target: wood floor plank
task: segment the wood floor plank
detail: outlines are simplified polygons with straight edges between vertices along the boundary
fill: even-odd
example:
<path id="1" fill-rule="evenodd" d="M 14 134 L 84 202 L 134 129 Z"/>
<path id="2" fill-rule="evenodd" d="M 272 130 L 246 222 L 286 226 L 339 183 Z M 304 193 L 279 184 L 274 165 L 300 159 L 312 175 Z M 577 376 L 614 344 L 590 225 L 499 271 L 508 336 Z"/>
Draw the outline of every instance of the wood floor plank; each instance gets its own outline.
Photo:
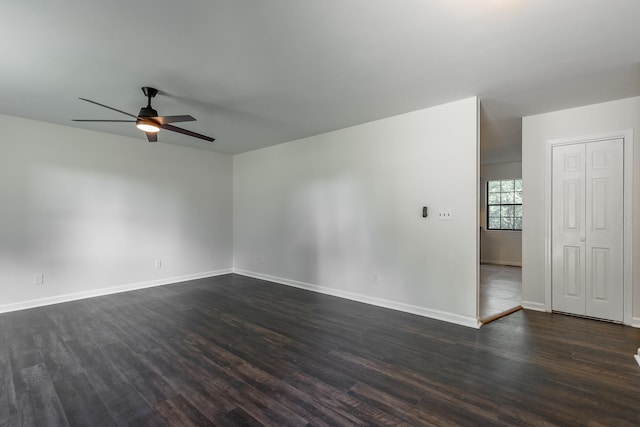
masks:
<path id="1" fill-rule="evenodd" d="M 124 383 L 115 383 L 113 387 L 100 393 L 100 397 L 107 407 L 112 417 L 118 425 L 126 425 L 135 426 L 139 425 L 160 427 L 168 425 L 159 414 L 150 406 L 146 402 L 131 385 Z"/>
<path id="2" fill-rule="evenodd" d="M 90 381 L 98 393 L 103 393 L 119 385 L 127 382 L 125 377 L 104 353 L 101 348 L 80 342 L 70 341 L 66 343 L 70 350 L 78 361 Z"/>
<path id="3" fill-rule="evenodd" d="M 640 345 L 640 330 L 592 320 L 524 310 L 494 321 L 478 330 L 231 274 L 215 277 L 0 315 L 0 426 L 63 425 L 216 425 L 220 426 L 449 425 L 603 425 L 610 426 L 640 425 L 640 370 L 632 356 Z"/>
<path id="4" fill-rule="evenodd" d="M 73 353 L 68 346 L 56 332 L 50 331 L 41 335 L 40 340 L 42 344 L 40 352 L 44 361 L 52 381 L 56 381 L 66 376 L 70 376 L 83 375 L 85 371 Z"/>
<path id="5" fill-rule="evenodd" d="M 204 416 L 200 411 L 181 395 L 178 395 L 172 398 L 154 405 L 159 414 L 169 425 L 182 426 L 214 426 L 215 424 Z"/>
<path id="6" fill-rule="evenodd" d="M 201 353 L 190 351 L 187 346 L 173 348 L 157 349 L 145 355 L 168 380 L 176 389 L 193 388 L 199 385 L 205 389 L 210 395 L 222 396 L 236 407 L 241 407 L 254 418 L 268 425 L 304 425 L 308 422 L 297 414 L 244 381 L 230 368 L 218 364 Z M 177 361 L 182 368 L 179 373 L 171 361 Z"/>
<path id="7" fill-rule="evenodd" d="M 257 388 L 246 382 L 233 370 L 219 365 L 210 359 L 201 355 L 197 360 L 197 366 L 193 366 L 193 370 L 200 373 L 200 379 L 207 375 L 217 378 L 213 385 L 219 388 L 217 393 L 224 393 L 226 397 L 254 418 L 266 425 L 293 426 L 307 425 L 308 421 L 295 411 L 290 410 L 276 400 L 271 398 L 268 393 L 264 393 Z"/>
<path id="8" fill-rule="evenodd" d="M 31 319 L 30 321 L 29 311 L 20 311 L 2 314 L 4 337 L 5 335 L 6 351 L 32 351 L 37 349 L 37 345 L 29 327 Z"/>
<path id="9" fill-rule="evenodd" d="M 138 309 L 132 302 L 128 302 L 125 306 L 111 306 L 103 310 L 104 322 L 113 332 L 118 341 L 124 342 L 128 346 L 138 353 L 142 353 L 158 346 L 158 342 L 152 335 L 152 331 L 144 325 L 150 325 L 154 324 L 144 317 L 144 312 Z M 132 320 L 138 318 L 138 322 Z"/>
<path id="10" fill-rule="evenodd" d="M 420 375 L 414 371 L 407 369 L 379 360 L 366 358 L 337 350 L 333 355 L 343 360 L 347 366 L 359 366 L 366 371 L 362 378 L 370 378 L 371 372 L 390 377 L 416 390 L 421 395 L 420 402 L 424 408 L 426 401 L 442 404 L 458 405 L 464 401 L 465 411 L 474 417 L 489 419 L 496 419 L 500 411 L 500 405 L 487 396 L 486 390 L 474 391 L 468 387 L 463 389 L 454 387 L 448 382 L 442 382 L 429 376 Z M 385 392 L 374 387 L 366 386 L 378 392 Z M 357 388 L 362 389 L 364 384 L 359 384 Z M 517 402 L 509 401 L 514 404 Z"/>
<path id="11" fill-rule="evenodd" d="M 349 424 L 349 420 L 319 404 L 314 396 L 308 394 L 301 390 L 294 387 L 284 380 L 249 364 L 243 363 L 242 359 L 232 354 L 228 354 L 225 359 L 232 360 L 233 372 L 243 381 L 276 401 L 291 410 L 296 412 L 315 426 L 327 426 L 344 425 Z"/>
<path id="12" fill-rule="evenodd" d="M 13 371 L 13 381 L 20 422 L 22 426 L 69 426 L 66 416 L 48 372 L 38 350 L 29 353 L 21 351 L 17 351 L 12 354 L 11 360 L 12 365 L 21 366 Z M 15 363 L 18 359 L 21 363 Z"/>
<path id="13" fill-rule="evenodd" d="M 360 400 L 369 403 L 370 406 L 383 409 L 385 412 L 393 415 L 399 419 L 407 422 L 411 425 L 430 426 L 437 426 L 453 422 L 461 424 L 470 423 L 472 420 L 485 425 L 497 424 L 497 413 L 495 418 L 488 418 L 480 417 L 468 411 L 458 411 L 460 405 L 451 407 L 452 412 L 446 411 L 436 411 L 433 406 L 421 405 L 413 405 L 398 399 L 376 388 L 362 383 L 357 383 L 349 392 L 350 395 L 356 397 Z M 460 417 L 465 417 L 462 421 Z"/>
<path id="14" fill-rule="evenodd" d="M 294 387 L 303 391 L 314 398 L 318 405 L 324 406 L 327 410 L 335 414 L 334 417 L 346 420 L 345 425 L 355 425 L 359 426 L 370 425 L 377 425 L 378 420 L 370 416 L 367 412 L 358 407 L 358 401 L 352 397 L 347 396 L 347 392 L 333 387 L 319 380 L 315 377 L 302 372 L 297 372 L 287 379 L 287 382 Z M 394 420 L 393 424 L 399 423 L 399 420 Z"/>
<path id="15" fill-rule="evenodd" d="M 189 402 L 202 414 L 210 421 L 215 421 L 215 424 L 220 424 L 220 420 L 226 417 L 227 414 L 237 408 L 237 405 L 226 398 L 226 396 L 216 391 L 210 391 L 205 387 L 200 384 L 195 384 L 192 386 L 185 384 L 181 386 L 181 392 L 185 399 Z"/>
<path id="16" fill-rule="evenodd" d="M 0 426 L 21 426 L 18 414 L 18 404 L 16 398 L 13 380 L 13 373 L 9 355 L 8 343 L 6 341 L 3 329 L 3 319 L 0 317 Z"/>
<path id="17" fill-rule="evenodd" d="M 47 313 L 47 317 L 55 325 L 57 333 L 64 342 L 73 340 L 95 345 L 100 345 L 112 342 L 118 341 L 113 329 L 110 326 L 108 317 L 98 310 L 96 301 L 100 301 L 100 298 L 77 301 L 66 304 L 51 306 Z"/>
<path id="18" fill-rule="evenodd" d="M 111 362 L 122 374 L 127 383 L 131 385 L 148 404 L 152 406 L 160 402 L 164 402 L 178 397 L 179 393 L 141 357 L 128 347 L 123 345 L 110 344 L 102 347 L 102 351 Z"/>
<path id="19" fill-rule="evenodd" d="M 167 425 L 127 380 L 125 376 L 101 349 L 81 343 L 70 341 L 68 345 L 86 372 L 86 376 L 100 398 L 107 408 L 109 413 L 118 425 L 139 425 L 162 426 Z"/>
<path id="20" fill-rule="evenodd" d="M 249 414 L 240 408 L 236 408 L 229 412 L 223 417 L 220 419 L 219 424 L 222 427 L 235 427 L 239 426 L 250 427 L 263 427 L 264 425 L 254 418 Z"/>
<path id="21" fill-rule="evenodd" d="M 61 377 L 54 381 L 54 386 L 64 411 L 66 418 L 70 426 L 87 426 L 89 425 L 97 427 L 117 425 L 104 403 L 88 379 L 83 373 L 76 375 L 66 375 Z"/>

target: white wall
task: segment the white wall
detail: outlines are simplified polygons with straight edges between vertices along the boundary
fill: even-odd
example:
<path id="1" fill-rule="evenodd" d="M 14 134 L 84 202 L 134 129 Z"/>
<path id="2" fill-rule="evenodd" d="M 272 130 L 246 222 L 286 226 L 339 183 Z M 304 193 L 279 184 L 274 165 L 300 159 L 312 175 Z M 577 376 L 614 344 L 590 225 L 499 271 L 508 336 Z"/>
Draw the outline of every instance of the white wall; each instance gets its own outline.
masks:
<path id="1" fill-rule="evenodd" d="M 477 326 L 478 146 L 478 110 L 476 97 L 234 156 L 234 268 L 241 273 L 472 326 Z M 436 219 L 438 210 L 449 210 L 454 214 L 451 222 Z M 421 218 L 422 206 L 429 206 L 429 218 Z"/>
<path id="2" fill-rule="evenodd" d="M 527 117 L 523 119 L 523 221 L 523 306 L 544 309 L 545 301 L 545 153 L 546 141 L 554 139 L 580 137 L 607 132 L 633 129 L 635 149 L 634 155 L 633 208 L 633 311 L 632 316 L 640 317 L 640 240 L 640 148 L 638 138 L 640 134 L 640 97 L 626 99 Z M 636 320 L 638 327 L 640 322 Z"/>
<path id="3" fill-rule="evenodd" d="M 25 307 L 130 288 L 213 274 L 232 267 L 232 156 L 160 143 L 150 144 L 142 139 L 134 139 L 0 115 L 0 268 L 0 312 Z M 34 273 L 45 273 L 45 285 L 33 286 Z M 153 262 L 162 259 L 162 267 L 156 270 Z"/>
<path id="4" fill-rule="evenodd" d="M 482 228 L 481 237 L 481 262 L 506 265 L 514 265 L 519 266 L 522 262 L 522 234 L 520 231 L 486 230 L 486 191 L 487 181 L 491 180 L 510 179 L 518 179 L 522 178 L 522 162 L 511 162 L 507 163 L 489 164 L 480 166 L 480 224 Z"/>

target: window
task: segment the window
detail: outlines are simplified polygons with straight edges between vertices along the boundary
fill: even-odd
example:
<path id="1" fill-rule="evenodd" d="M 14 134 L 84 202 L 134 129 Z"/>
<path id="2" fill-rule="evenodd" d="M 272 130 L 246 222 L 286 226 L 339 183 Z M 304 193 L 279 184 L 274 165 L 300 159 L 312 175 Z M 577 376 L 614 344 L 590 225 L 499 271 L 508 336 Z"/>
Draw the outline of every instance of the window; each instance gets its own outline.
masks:
<path id="1" fill-rule="evenodd" d="M 487 182 L 487 230 L 522 230 L 522 179 L 512 179 L 510 180 L 493 180 Z"/>

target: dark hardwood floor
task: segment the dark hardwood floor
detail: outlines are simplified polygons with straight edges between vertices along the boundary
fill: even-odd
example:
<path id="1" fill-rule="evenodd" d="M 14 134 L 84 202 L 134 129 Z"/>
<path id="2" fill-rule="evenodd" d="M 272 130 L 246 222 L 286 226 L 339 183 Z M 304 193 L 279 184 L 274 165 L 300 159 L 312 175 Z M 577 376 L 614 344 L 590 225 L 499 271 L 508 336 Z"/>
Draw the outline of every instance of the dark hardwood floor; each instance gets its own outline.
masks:
<path id="1" fill-rule="evenodd" d="M 501 314 L 512 311 L 516 308 L 521 306 L 522 298 L 522 276 L 521 267 L 487 264 L 480 264 L 479 315 L 481 321 L 498 317 Z"/>
<path id="2" fill-rule="evenodd" d="M 235 275 L 226 276 L 96 298 L 0 315 L 0 426 L 217 425 L 221 426 L 390 425 L 595 425 L 619 426 L 640 424 L 640 368 L 632 357 L 640 343 L 640 330 L 596 321 L 528 311 L 521 311 L 476 330 Z"/>

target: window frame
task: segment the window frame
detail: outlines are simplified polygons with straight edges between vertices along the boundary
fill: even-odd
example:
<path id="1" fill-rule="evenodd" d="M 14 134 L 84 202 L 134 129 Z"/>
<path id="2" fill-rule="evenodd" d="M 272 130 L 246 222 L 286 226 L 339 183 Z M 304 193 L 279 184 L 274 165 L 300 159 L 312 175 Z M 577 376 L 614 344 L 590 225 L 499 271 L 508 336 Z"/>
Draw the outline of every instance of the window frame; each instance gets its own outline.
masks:
<path id="1" fill-rule="evenodd" d="M 520 186 L 522 186 L 522 178 L 513 178 L 511 179 L 508 178 L 504 179 L 491 179 L 486 181 L 486 189 L 485 200 L 486 206 L 485 225 L 487 231 L 511 231 L 522 232 L 522 216 L 518 216 L 521 218 L 520 224 L 520 228 L 490 228 L 490 207 L 494 206 L 498 206 L 501 208 L 504 206 L 511 206 L 513 207 L 520 206 L 522 210 L 522 198 L 520 203 L 499 203 L 489 203 L 489 194 L 490 196 L 489 187 L 490 183 L 493 182 L 513 181 L 515 186 L 515 181 L 520 181 Z M 514 188 L 513 192 L 516 193 L 515 188 Z M 500 191 L 500 195 L 504 192 Z M 513 218 L 519 218 L 514 216 Z M 502 215 L 499 217 L 502 218 Z"/>

